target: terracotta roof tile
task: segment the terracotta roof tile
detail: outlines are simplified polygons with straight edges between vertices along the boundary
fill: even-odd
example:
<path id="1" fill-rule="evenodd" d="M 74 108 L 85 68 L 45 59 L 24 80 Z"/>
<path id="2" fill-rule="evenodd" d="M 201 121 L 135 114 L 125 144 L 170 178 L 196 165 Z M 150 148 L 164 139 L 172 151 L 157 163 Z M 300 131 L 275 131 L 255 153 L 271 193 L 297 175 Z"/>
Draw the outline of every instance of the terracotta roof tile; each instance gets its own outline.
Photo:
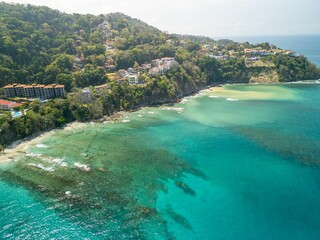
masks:
<path id="1" fill-rule="evenodd" d="M 1 99 L 0 100 L 0 104 L 3 105 L 7 105 L 14 104 L 14 102 L 9 101 Z"/>

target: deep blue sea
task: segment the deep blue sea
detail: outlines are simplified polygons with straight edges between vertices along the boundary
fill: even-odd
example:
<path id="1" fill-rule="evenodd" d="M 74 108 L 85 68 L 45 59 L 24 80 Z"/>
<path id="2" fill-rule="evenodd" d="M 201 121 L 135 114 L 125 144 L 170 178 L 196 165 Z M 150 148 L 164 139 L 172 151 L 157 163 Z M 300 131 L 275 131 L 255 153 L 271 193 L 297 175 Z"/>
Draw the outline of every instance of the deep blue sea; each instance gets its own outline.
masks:
<path id="1" fill-rule="evenodd" d="M 172 106 L 163 106 L 155 108 L 144 108 L 134 113 L 124 113 L 115 121 L 101 123 L 73 124 L 62 130 L 58 130 L 32 144 L 13 161 L 0 164 L 0 239 L 182 239 L 253 240 L 260 239 L 271 240 L 286 239 L 307 240 L 320 239 L 320 85 L 318 80 L 304 83 L 269 85 L 228 85 L 204 91 Z"/>

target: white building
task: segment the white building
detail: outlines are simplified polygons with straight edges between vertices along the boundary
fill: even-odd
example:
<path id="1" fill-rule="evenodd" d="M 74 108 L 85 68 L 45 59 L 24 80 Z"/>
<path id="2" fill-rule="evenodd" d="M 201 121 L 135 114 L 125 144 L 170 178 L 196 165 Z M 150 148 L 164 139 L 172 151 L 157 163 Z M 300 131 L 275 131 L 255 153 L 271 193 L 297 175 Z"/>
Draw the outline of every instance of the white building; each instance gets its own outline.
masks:
<path id="1" fill-rule="evenodd" d="M 128 75 L 128 81 L 130 85 L 138 84 L 139 83 L 137 75 L 133 74 L 129 74 L 131 75 Z"/>

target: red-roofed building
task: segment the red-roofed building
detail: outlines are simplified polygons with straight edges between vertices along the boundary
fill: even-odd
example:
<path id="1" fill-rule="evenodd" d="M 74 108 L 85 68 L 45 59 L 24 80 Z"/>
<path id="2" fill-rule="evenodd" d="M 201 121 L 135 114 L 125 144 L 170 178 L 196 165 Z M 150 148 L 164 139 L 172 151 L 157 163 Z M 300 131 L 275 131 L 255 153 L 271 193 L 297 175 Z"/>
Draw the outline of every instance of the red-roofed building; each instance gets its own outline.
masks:
<path id="1" fill-rule="evenodd" d="M 15 102 L 5 100 L 1 99 L 0 100 L 0 110 L 9 110 L 13 109 L 13 108 L 18 106 L 22 106 L 22 104 L 19 104 Z"/>

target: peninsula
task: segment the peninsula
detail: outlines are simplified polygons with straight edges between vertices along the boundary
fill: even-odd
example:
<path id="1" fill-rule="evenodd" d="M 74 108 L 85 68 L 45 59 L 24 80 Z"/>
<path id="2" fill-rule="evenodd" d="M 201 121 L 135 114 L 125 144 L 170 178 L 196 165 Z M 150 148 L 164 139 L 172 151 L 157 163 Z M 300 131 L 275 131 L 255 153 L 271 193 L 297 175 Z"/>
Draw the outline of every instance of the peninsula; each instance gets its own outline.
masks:
<path id="1" fill-rule="evenodd" d="M 230 40 L 222 40 L 216 41 L 208 37 L 172 34 L 161 31 L 143 22 L 120 13 L 115 13 L 97 16 L 93 15 L 67 14 L 45 7 L 26 5 L 0 3 L 0 88 L 0 100 L 0 137 L 1 151 L 12 142 L 43 131 L 53 129 L 73 121 L 84 121 L 95 120 L 122 110 L 129 110 L 139 107 L 174 101 L 183 96 L 189 95 L 209 85 L 225 83 L 258 83 L 281 82 L 316 79 L 320 79 L 320 70 L 306 58 L 292 51 L 281 49 L 271 43 L 251 44 L 247 42 L 237 43 Z"/>

